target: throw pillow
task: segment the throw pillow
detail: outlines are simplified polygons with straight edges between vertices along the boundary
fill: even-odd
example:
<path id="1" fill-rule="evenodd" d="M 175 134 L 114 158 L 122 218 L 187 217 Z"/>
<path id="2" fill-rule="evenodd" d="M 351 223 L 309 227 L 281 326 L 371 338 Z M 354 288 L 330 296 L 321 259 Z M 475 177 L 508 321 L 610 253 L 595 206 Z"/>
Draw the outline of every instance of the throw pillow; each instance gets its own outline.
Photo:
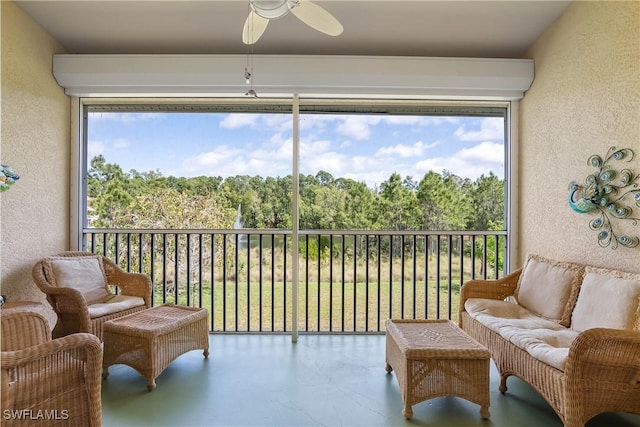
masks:
<path id="1" fill-rule="evenodd" d="M 594 328 L 633 329 L 638 327 L 640 306 L 640 274 L 628 273 L 615 270 L 587 267 L 585 275 L 573 314 L 571 327 L 578 331 Z"/>
<path id="2" fill-rule="evenodd" d="M 571 315 L 582 279 L 584 270 L 584 266 L 574 263 L 553 260 L 536 255 L 529 255 L 519 279 L 515 294 L 517 302 L 530 311 L 540 316 L 557 322 L 564 326 L 569 326 L 571 321 Z"/>
<path id="3" fill-rule="evenodd" d="M 54 286 L 74 288 L 82 293 L 87 303 L 91 304 L 104 301 L 110 296 L 107 290 L 106 276 L 104 270 L 101 257 L 97 256 L 82 256 L 80 257 L 49 257 L 47 261 L 49 273 L 47 276 Z"/>

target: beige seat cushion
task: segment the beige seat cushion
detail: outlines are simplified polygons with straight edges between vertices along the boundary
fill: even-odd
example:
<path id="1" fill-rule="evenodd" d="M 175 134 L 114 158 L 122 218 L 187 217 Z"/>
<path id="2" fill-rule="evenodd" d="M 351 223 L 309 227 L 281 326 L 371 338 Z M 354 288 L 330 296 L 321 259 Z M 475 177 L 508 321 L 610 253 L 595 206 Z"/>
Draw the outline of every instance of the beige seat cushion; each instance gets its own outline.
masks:
<path id="1" fill-rule="evenodd" d="M 85 256 L 81 257 L 50 257 L 45 260 L 45 266 L 49 280 L 54 286 L 73 288 L 81 292 L 88 304 L 104 301 L 111 297 L 107 288 L 106 276 L 104 270 L 101 257 L 97 256 Z"/>
<path id="2" fill-rule="evenodd" d="M 568 327 L 570 323 L 573 306 L 584 272 L 584 266 L 574 263 L 557 261 L 534 255 L 529 255 L 519 279 L 515 294 L 517 302 L 530 311 L 538 315 Z"/>
<path id="3" fill-rule="evenodd" d="M 577 302 L 573 313 L 571 326 L 574 330 L 581 331 L 592 328 L 635 329 L 640 329 L 640 274 L 630 273 L 607 269 L 587 267 L 585 277 L 581 286 Z"/>
<path id="4" fill-rule="evenodd" d="M 472 298 L 465 301 L 465 309 L 470 316 L 515 345 L 528 352 L 531 356 L 560 370 L 564 369 L 570 346 L 577 336 L 579 332 L 566 328 L 558 323 L 538 316 L 520 305 L 505 301 L 486 299 Z"/>
<path id="5" fill-rule="evenodd" d="M 540 329 L 526 330 L 522 330 L 518 333 L 512 334 L 510 341 L 520 348 L 526 351 L 534 358 L 554 367 L 564 372 L 564 370 L 570 347 L 579 334 L 577 331 L 565 328 L 561 330 Z"/>
<path id="6" fill-rule="evenodd" d="M 96 318 L 144 305 L 145 303 L 144 299 L 140 297 L 120 295 L 113 296 L 105 302 L 97 303 L 89 305 L 88 308 L 90 318 Z"/>
<path id="7" fill-rule="evenodd" d="M 567 329 L 556 322 L 541 317 L 519 305 L 512 302 L 478 298 L 470 298 L 465 303 L 465 309 L 471 317 L 477 320 L 490 329 L 508 339 L 510 338 L 512 333 L 517 333 L 522 329 L 539 329 L 562 330 Z"/>

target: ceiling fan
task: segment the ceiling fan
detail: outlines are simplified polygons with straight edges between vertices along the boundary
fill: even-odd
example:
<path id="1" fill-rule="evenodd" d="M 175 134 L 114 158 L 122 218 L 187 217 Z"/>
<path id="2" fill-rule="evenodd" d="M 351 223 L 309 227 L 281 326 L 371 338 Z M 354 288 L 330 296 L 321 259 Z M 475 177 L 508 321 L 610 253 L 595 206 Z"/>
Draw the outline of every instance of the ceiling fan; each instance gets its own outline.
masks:
<path id="1" fill-rule="evenodd" d="M 337 19 L 323 8 L 308 0 L 249 0 L 250 6 L 250 12 L 245 22 L 242 34 L 242 41 L 246 44 L 255 44 L 264 32 L 270 20 L 280 18 L 286 15 L 290 12 L 306 24 L 320 32 L 333 36 L 341 35 L 343 27 Z"/>

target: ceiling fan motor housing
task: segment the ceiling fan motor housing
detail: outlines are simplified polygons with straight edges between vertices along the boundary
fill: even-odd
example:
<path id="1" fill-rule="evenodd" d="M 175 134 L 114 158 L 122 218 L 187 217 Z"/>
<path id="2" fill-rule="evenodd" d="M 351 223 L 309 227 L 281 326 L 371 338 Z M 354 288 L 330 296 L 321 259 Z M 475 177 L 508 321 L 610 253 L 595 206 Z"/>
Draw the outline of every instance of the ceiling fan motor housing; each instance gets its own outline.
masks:
<path id="1" fill-rule="evenodd" d="M 257 15 L 267 19 L 275 19 L 280 18 L 288 14 L 290 10 L 298 5 L 299 0 L 250 0 L 251 7 Z"/>

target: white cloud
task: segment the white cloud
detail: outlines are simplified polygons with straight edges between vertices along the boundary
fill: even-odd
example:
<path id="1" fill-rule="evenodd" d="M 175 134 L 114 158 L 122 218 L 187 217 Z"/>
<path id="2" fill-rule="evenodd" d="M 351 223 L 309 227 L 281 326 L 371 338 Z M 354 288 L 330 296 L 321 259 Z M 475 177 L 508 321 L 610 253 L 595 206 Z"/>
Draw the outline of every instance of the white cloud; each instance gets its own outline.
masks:
<path id="1" fill-rule="evenodd" d="M 415 176 L 422 176 L 430 170 L 441 174 L 443 170 L 447 170 L 463 178 L 469 178 L 474 180 L 483 175 L 488 175 L 492 170 L 496 175 L 500 176 L 504 162 L 504 149 L 503 145 L 490 142 L 483 142 L 473 147 L 463 149 L 448 157 L 429 158 L 420 161 L 415 164 L 416 173 Z"/>
<path id="2" fill-rule="evenodd" d="M 492 171 L 500 176 L 504 161 L 504 147 L 501 143 L 504 135 L 502 118 L 492 118 L 467 120 L 466 128 L 458 124 L 466 119 L 459 117 L 420 116 L 303 114 L 301 120 L 300 170 L 304 174 L 315 174 L 322 169 L 337 177 L 345 177 L 365 182 L 371 187 L 378 186 L 394 172 L 419 180 L 430 170 L 440 173 L 446 169 L 464 178 L 474 179 Z M 221 128 L 232 129 L 251 128 L 259 131 L 240 132 L 221 146 L 215 141 L 200 153 L 170 164 L 162 173 L 177 176 L 209 175 L 226 177 L 238 175 L 285 176 L 291 174 L 292 136 L 291 116 L 286 114 L 232 114 L 225 114 L 220 123 Z M 133 150 L 137 148 L 124 139 L 92 141 L 90 145 L 90 156 L 121 149 Z M 441 124 L 447 124 L 448 136 L 457 126 L 453 146 L 446 143 L 447 136 L 442 134 Z M 389 138 L 390 132 L 400 132 L 399 136 Z M 453 154 L 451 150 L 463 145 L 467 145 Z M 432 131 L 424 126 L 435 126 Z M 389 122 L 389 128 L 382 125 Z M 425 142 L 421 138 L 434 141 Z"/>
<path id="3" fill-rule="evenodd" d="M 394 146 L 382 147 L 375 153 L 375 156 L 398 156 L 404 158 L 415 157 L 424 155 L 426 151 L 438 145 L 437 141 L 430 144 L 426 144 L 421 141 L 419 141 L 412 145 L 399 144 Z"/>
<path id="4" fill-rule="evenodd" d="M 349 158 L 343 154 L 329 151 L 331 152 L 326 152 L 321 156 L 307 159 L 301 166 L 301 170 L 306 170 L 306 173 L 310 173 L 314 174 L 321 170 L 327 171 L 335 177 L 343 176 L 346 171 L 350 168 Z"/>
<path id="5" fill-rule="evenodd" d="M 458 156 L 463 159 L 474 162 L 491 163 L 503 163 L 505 154 L 504 149 L 504 145 L 495 143 L 489 141 L 485 141 L 471 148 L 465 148 L 459 151 Z"/>
<path id="6" fill-rule="evenodd" d="M 300 150 L 302 158 L 310 158 L 315 157 L 324 153 L 331 149 L 331 142 L 328 140 L 320 140 L 316 141 L 302 140 L 300 142 Z"/>
<path id="7" fill-rule="evenodd" d="M 504 119 L 500 117 L 494 117 L 490 118 L 484 118 L 480 120 L 480 130 L 468 130 L 463 126 L 459 127 L 454 134 L 462 141 L 475 141 L 498 140 L 502 140 L 504 137 Z"/>
<path id="8" fill-rule="evenodd" d="M 220 127 L 227 129 L 236 129 L 242 127 L 255 125 L 257 123 L 259 116 L 254 114 L 231 113 L 224 117 L 220 122 Z"/>
<path id="9" fill-rule="evenodd" d="M 267 129 L 273 130 L 281 132 L 291 131 L 293 127 L 292 117 L 290 115 L 276 114 L 266 114 L 260 116 L 265 125 Z"/>
<path id="10" fill-rule="evenodd" d="M 369 138 L 371 134 L 371 130 L 370 127 L 380 122 L 381 118 L 378 116 L 359 116 L 351 115 L 345 117 L 341 124 L 337 125 L 337 131 L 341 134 L 355 139 L 356 140 L 364 140 Z"/>
<path id="11" fill-rule="evenodd" d="M 193 176 L 198 175 L 203 172 L 213 171 L 215 176 L 217 174 L 214 170 L 223 166 L 241 154 L 241 150 L 236 149 L 232 147 L 222 145 L 217 147 L 214 151 L 205 152 L 195 156 L 187 158 L 183 161 L 183 166 L 186 172 L 190 172 L 188 176 Z"/>

